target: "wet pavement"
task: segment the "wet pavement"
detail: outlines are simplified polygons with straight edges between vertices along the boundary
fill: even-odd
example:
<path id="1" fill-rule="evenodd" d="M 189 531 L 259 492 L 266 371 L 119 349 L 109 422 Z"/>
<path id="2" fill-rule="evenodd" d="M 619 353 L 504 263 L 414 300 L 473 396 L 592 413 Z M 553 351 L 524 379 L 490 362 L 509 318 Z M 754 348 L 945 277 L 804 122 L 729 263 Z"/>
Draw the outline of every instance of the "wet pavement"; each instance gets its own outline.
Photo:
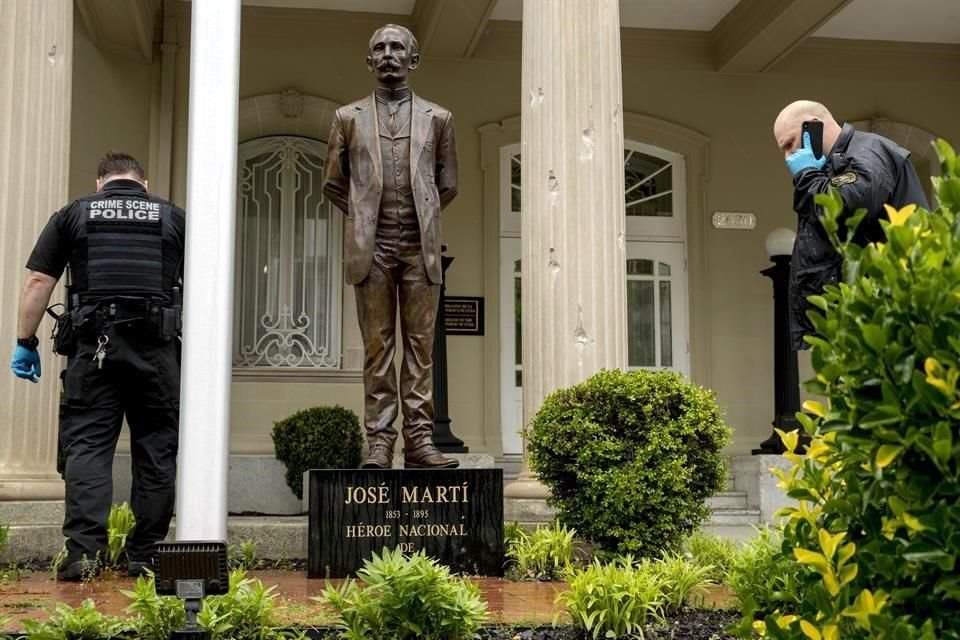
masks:
<path id="1" fill-rule="evenodd" d="M 23 573 L 20 580 L 0 585 L 0 617 L 8 616 L 12 619 L 0 631 L 18 631 L 23 629 L 21 621 L 25 619 L 46 619 L 55 603 L 60 601 L 76 608 L 85 598 L 91 598 L 103 614 L 126 615 L 125 610 L 131 600 L 120 591 L 132 590 L 135 580 L 109 571 L 87 583 L 57 582 L 50 572 Z M 554 603 L 558 592 L 566 588 L 566 584 L 558 582 L 515 582 L 497 578 L 474 578 L 480 587 L 483 599 L 488 603 L 489 622 L 509 624 L 550 624 L 560 609 Z M 312 599 L 321 595 L 328 583 L 324 580 L 308 580 L 304 571 L 263 570 L 250 572 L 247 576 L 259 579 L 266 586 L 276 585 L 276 617 L 281 626 L 324 626 L 332 622 L 331 612 L 325 605 Z M 703 605 L 709 608 L 723 608 L 732 597 L 726 587 L 715 587 L 708 592 Z M 560 622 L 568 622 L 566 615 L 561 614 Z M 329 581 L 335 585 L 341 581 Z"/>

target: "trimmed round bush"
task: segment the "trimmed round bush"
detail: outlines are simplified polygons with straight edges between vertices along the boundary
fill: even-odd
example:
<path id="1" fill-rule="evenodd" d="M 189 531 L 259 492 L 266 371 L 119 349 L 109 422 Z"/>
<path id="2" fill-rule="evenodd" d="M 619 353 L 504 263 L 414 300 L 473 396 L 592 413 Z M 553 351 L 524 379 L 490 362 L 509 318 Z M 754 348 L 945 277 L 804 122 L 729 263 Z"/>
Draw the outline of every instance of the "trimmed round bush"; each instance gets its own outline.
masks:
<path id="1" fill-rule="evenodd" d="M 558 519 L 608 551 L 652 557 L 676 549 L 709 515 L 706 499 L 726 486 L 725 458 L 720 453 L 731 437 L 711 393 L 686 381 L 678 374 L 665 372 L 603 370 L 582 383 L 549 395 L 527 431 L 531 466 L 552 492 L 551 504 L 558 510 Z"/>
<path id="2" fill-rule="evenodd" d="M 332 407 L 326 406 L 309 408 L 298 412 L 281 421 L 275 422 L 272 432 L 276 458 L 285 464 L 287 470 L 285 476 L 287 484 L 299 499 L 303 496 L 302 478 L 305 471 L 315 468 L 355 468 L 360 465 L 363 436 L 357 415 L 352 411 L 338 405 Z"/>

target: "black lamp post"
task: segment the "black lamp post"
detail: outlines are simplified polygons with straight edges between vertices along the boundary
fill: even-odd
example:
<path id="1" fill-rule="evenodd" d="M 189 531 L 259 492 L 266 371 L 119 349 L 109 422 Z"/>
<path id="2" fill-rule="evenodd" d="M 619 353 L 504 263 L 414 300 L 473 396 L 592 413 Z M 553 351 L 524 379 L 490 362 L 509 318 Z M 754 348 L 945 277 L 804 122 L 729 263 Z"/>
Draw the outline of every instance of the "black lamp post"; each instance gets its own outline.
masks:
<path id="1" fill-rule="evenodd" d="M 444 304 L 445 294 L 445 273 L 455 258 L 441 255 L 442 279 L 440 298 L 436 319 L 433 352 L 433 392 L 435 417 L 432 438 L 434 444 L 441 451 L 447 453 L 467 453 L 468 449 L 463 442 L 452 433 L 450 427 L 451 419 L 448 415 L 447 353 Z M 446 252 L 446 245 L 442 245 L 441 251 Z"/>
<path id="2" fill-rule="evenodd" d="M 794 415 L 800 410 L 799 375 L 797 353 L 791 347 L 789 321 L 789 267 L 795 233 L 789 229 L 779 228 L 770 233 L 766 240 L 766 250 L 773 265 L 759 272 L 772 280 L 773 287 L 774 309 L 774 400 L 775 414 L 772 426 L 787 432 L 802 428 Z M 758 448 L 753 450 L 752 454 L 782 454 L 785 450 L 778 434 L 774 431 Z"/>

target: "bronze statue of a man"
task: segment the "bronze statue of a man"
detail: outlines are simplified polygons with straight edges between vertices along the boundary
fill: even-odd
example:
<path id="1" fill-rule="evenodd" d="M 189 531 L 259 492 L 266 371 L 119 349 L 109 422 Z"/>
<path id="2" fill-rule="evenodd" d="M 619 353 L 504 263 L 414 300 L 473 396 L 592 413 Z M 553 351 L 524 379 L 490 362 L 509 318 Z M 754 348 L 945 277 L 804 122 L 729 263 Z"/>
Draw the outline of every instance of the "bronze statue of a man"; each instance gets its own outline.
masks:
<path id="1" fill-rule="evenodd" d="M 432 352 L 435 322 L 442 278 L 440 212 L 457 194 L 458 175 L 454 124 L 450 112 L 413 94 L 408 85 L 409 73 L 419 65 L 418 42 L 406 27 L 389 24 L 378 29 L 369 41 L 368 69 L 377 76 L 378 85 L 372 95 L 336 110 L 332 126 L 324 172 L 324 192 L 346 215 L 344 241 L 346 283 L 354 284 L 360 328 L 364 344 L 365 429 L 370 451 L 363 468 L 390 468 L 397 433 L 392 425 L 402 404 L 405 468 L 449 468 L 458 466 L 458 461 L 444 456 L 433 444 Z M 397 308 L 404 348 L 399 387 L 394 363 Z"/>

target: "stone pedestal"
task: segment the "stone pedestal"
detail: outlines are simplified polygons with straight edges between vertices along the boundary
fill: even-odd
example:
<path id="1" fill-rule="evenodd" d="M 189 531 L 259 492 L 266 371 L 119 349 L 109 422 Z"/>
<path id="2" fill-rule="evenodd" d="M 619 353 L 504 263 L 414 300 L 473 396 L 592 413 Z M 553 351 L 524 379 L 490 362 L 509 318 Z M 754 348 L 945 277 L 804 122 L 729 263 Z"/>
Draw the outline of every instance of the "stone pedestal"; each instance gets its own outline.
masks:
<path id="1" fill-rule="evenodd" d="M 51 214 L 66 203 L 68 190 L 72 65 L 73 3 L 69 0 L 4 0 L 0 5 L 0 298 L 3 302 L 0 320 L 4 363 L 8 361 L 17 327 L 19 293 L 26 274 L 24 265 L 36 240 Z M 56 461 L 60 358 L 51 352 L 49 339 L 50 322 L 42 323 L 38 334 L 41 339 L 42 377 L 39 385 L 15 378 L 7 369 L 0 378 L 0 501 L 63 499 L 63 484 L 55 469 Z"/>
<path id="2" fill-rule="evenodd" d="M 311 470 L 310 475 L 308 578 L 352 578 L 366 561 L 384 549 L 397 549 L 406 554 L 423 551 L 454 571 L 484 576 L 502 576 L 504 568 L 503 483 L 501 469 L 417 469 L 397 470 L 340 469 L 336 470 Z"/>
<path id="3" fill-rule="evenodd" d="M 734 457 L 731 462 L 731 472 L 734 477 L 734 490 L 746 493 L 748 508 L 760 510 L 760 523 L 772 523 L 776 512 L 783 507 L 795 504 L 795 500 L 788 498 L 785 492 L 777 486 L 779 481 L 770 470 L 771 468 L 788 469 L 792 464 L 780 455 L 758 454 L 754 455 Z"/>
<path id="4" fill-rule="evenodd" d="M 523 423 L 528 426 L 548 393 L 581 381 L 601 369 L 626 368 L 627 361 L 622 100 L 619 15 L 617 0 L 525 0 L 523 7 L 522 99 L 522 227 Z M 509 500 L 543 500 L 549 493 L 530 473 L 525 459 L 524 471 L 517 481 L 507 486 L 505 494 Z"/>

